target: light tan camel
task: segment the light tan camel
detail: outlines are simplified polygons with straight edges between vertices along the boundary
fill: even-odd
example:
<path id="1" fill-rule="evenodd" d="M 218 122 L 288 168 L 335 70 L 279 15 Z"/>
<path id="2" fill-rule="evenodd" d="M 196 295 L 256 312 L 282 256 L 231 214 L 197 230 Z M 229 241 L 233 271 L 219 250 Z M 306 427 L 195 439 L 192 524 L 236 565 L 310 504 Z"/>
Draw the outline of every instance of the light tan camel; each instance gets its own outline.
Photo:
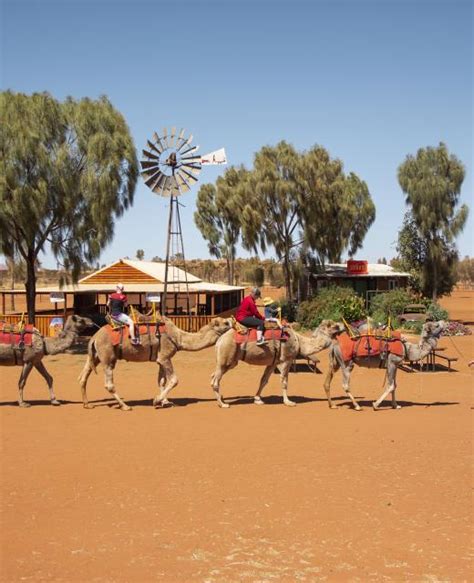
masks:
<path id="1" fill-rule="evenodd" d="M 406 360 L 413 362 L 419 361 L 426 357 L 432 349 L 436 347 L 438 340 L 446 325 L 444 321 L 425 323 L 422 330 L 420 341 L 418 345 L 402 340 L 405 353 L 404 357 L 389 353 L 386 359 L 386 382 L 382 396 L 372 403 L 374 410 L 378 410 L 380 405 L 391 392 L 392 404 L 393 409 L 401 409 L 396 400 L 395 391 L 397 386 L 396 379 L 398 367 Z M 330 392 L 330 384 L 335 373 L 340 367 L 343 378 L 343 388 L 357 411 L 362 410 L 352 394 L 350 388 L 350 377 L 355 364 L 368 368 L 378 368 L 380 364 L 380 356 L 375 356 L 368 358 L 353 358 L 344 362 L 339 344 L 336 340 L 331 347 L 329 358 L 330 363 L 324 386 L 330 409 L 337 409 L 336 405 L 332 403 Z"/>
<path id="2" fill-rule="evenodd" d="M 242 345 L 235 342 L 233 330 L 226 333 L 219 339 L 216 345 L 216 369 L 211 378 L 212 386 L 219 406 L 223 408 L 229 407 L 220 394 L 220 382 L 224 374 L 233 368 L 242 360 L 249 364 L 265 366 L 258 390 L 254 398 L 254 403 L 258 405 L 265 404 L 260 396 L 276 367 L 279 367 L 283 399 L 283 403 L 288 406 L 293 406 L 297 403 L 290 400 L 287 393 L 289 371 L 292 364 L 296 358 L 301 357 L 311 360 L 316 364 L 318 360 L 316 354 L 330 346 L 334 336 L 342 331 L 342 325 L 325 319 L 315 331 L 312 337 L 306 337 L 288 328 L 289 339 L 285 342 L 271 340 L 263 346 L 257 346 L 255 342 L 248 342 L 245 351 Z"/>
<path id="3" fill-rule="evenodd" d="M 47 383 L 50 395 L 51 404 L 57 406 L 61 404 L 56 398 L 53 389 L 53 378 L 48 372 L 42 361 L 44 355 L 53 355 L 64 352 L 74 344 L 79 334 L 88 327 L 95 324 L 88 318 L 72 315 L 67 318 L 63 331 L 58 336 L 53 338 L 43 337 L 38 330 L 34 329 L 31 346 L 25 346 L 23 350 L 18 347 L 13 347 L 9 344 L 0 344 L 0 366 L 8 366 L 19 365 L 23 367 L 21 373 L 19 381 L 19 407 L 30 407 L 29 403 L 24 401 L 23 396 L 24 388 L 28 377 L 33 367 L 43 376 Z"/>
<path id="4" fill-rule="evenodd" d="M 159 366 L 158 385 L 161 391 L 153 400 L 154 406 L 170 404 L 167 398 L 168 393 L 178 384 L 178 378 L 172 364 L 172 359 L 178 351 L 198 351 L 214 345 L 220 336 L 232 327 L 231 320 L 219 317 L 213 319 L 196 333 L 188 333 L 175 326 L 172 321 L 163 316 L 163 320 L 166 325 L 166 331 L 158 337 L 154 335 L 141 335 L 141 345 L 133 345 L 128 338 L 124 340 L 121 352 L 119 346 L 113 346 L 109 333 L 103 326 L 90 340 L 88 350 L 88 358 L 79 378 L 81 388 L 84 407 L 90 408 L 87 397 L 87 381 L 91 373 L 100 362 L 103 366 L 105 377 L 105 388 L 118 402 L 122 410 L 131 410 L 116 391 L 113 378 L 113 371 L 119 359 L 136 362 L 156 361 Z"/>

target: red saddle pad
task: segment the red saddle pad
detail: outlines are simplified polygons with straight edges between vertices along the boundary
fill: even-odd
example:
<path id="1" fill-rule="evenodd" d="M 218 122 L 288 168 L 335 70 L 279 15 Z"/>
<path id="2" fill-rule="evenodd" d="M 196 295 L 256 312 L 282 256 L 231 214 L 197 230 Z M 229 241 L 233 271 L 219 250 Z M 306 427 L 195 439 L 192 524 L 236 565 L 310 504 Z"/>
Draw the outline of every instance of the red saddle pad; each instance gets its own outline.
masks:
<path id="1" fill-rule="evenodd" d="M 257 338 L 257 329 L 249 328 L 247 333 L 243 333 L 236 331 L 234 333 L 234 339 L 237 344 L 242 344 L 248 342 L 256 342 Z M 273 329 L 266 329 L 264 332 L 264 336 L 265 340 L 270 341 L 270 340 L 285 341 L 288 339 L 288 334 L 279 328 Z"/>
<path id="2" fill-rule="evenodd" d="M 113 346 L 118 346 L 122 342 L 126 340 L 130 337 L 130 333 L 128 325 L 114 328 L 109 324 L 103 327 L 105 328 L 111 339 Z M 139 336 L 147 336 L 149 331 L 150 335 L 154 336 L 156 334 L 157 324 L 151 324 L 147 325 L 138 325 Z M 159 333 L 162 334 L 166 332 L 166 324 L 159 324 Z"/>
<path id="3" fill-rule="evenodd" d="M 6 323 L 0 325 L 0 344 L 6 344 L 16 346 L 18 346 L 20 342 L 22 337 L 20 333 L 10 324 Z M 33 334 L 34 327 L 29 324 L 25 326 L 23 334 L 23 341 L 25 346 L 32 346 Z"/>
<path id="4" fill-rule="evenodd" d="M 365 335 L 350 337 L 346 332 L 338 336 L 338 341 L 342 354 L 344 360 L 347 361 L 353 358 L 364 358 L 376 356 L 386 352 L 394 354 L 398 356 L 403 356 L 404 352 L 404 346 L 400 339 L 400 333 L 395 331 L 390 338 L 383 338 L 370 335 Z"/>

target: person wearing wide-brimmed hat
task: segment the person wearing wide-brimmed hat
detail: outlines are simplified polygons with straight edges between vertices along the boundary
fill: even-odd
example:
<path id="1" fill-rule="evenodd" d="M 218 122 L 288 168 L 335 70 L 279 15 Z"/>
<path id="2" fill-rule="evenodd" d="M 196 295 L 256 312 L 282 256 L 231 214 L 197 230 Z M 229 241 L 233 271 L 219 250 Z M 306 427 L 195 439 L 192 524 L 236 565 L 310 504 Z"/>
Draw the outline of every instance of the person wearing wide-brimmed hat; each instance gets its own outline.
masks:
<path id="1" fill-rule="evenodd" d="M 266 343 L 263 336 L 264 332 L 264 326 L 265 318 L 260 313 L 256 305 L 256 299 L 261 298 L 261 290 L 257 287 L 253 287 L 250 294 L 243 299 L 236 313 L 236 320 L 244 326 L 251 328 L 256 328 L 257 332 L 257 345 L 262 345 Z"/>
<path id="2" fill-rule="evenodd" d="M 125 312 L 128 305 L 128 299 L 124 292 L 124 286 L 121 282 L 116 285 L 116 291 L 109 296 L 108 301 L 108 306 L 111 316 L 114 320 L 129 326 L 130 333 L 130 337 L 132 344 L 139 344 L 140 342 L 136 335 L 135 326 L 133 321 Z"/>

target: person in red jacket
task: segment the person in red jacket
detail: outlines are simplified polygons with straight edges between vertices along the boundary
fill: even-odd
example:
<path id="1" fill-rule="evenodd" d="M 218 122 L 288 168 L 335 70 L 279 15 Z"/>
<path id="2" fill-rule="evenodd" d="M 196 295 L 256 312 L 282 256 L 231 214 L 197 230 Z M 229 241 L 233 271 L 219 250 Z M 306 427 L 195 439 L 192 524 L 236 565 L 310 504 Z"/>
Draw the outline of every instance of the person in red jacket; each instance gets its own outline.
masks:
<path id="1" fill-rule="evenodd" d="M 128 299 L 124 293 L 124 288 L 123 284 L 119 283 L 116 286 L 116 292 L 110 295 L 107 304 L 111 315 L 113 319 L 129 326 L 130 331 L 131 343 L 137 346 L 140 342 L 136 335 L 135 326 L 133 320 L 124 312 L 128 305 Z"/>
<path id="2" fill-rule="evenodd" d="M 252 289 L 250 294 L 243 299 L 236 313 L 236 320 L 243 325 L 250 328 L 257 328 L 257 345 L 267 344 L 263 337 L 264 331 L 264 325 L 265 319 L 263 315 L 261 315 L 257 308 L 255 301 L 262 296 L 259 288 L 256 287 Z"/>

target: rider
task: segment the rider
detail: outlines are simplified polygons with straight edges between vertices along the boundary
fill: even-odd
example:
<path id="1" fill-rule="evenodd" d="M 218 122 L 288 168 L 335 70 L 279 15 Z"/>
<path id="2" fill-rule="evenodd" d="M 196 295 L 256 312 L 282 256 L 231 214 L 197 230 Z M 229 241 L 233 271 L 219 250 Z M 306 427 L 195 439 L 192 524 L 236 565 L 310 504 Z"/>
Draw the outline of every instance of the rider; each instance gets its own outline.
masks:
<path id="1" fill-rule="evenodd" d="M 128 306 L 128 301 L 127 297 L 124 293 L 124 286 L 121 282 L 116 285 L 116 291 L 109 296 L 108 303 L 108 307 L 113 319 L 121 323 L 128 325 L 130 330 L 131 343 L 135 345 L 140 344 L 140 339 L 136 335 L 135 326 L 133 321 L 125 312 L 125 310 Z"/>
<path id="2" fill-rule="evenodd" d="M 255 300 L 261 297 L 261 292 L 258 287 L 254 287 L 251 291 L 251 293 L 243 299 L 236 313 L 236 320 L 243 325 L 250 328 L 257 328 L 257 345 L 267 344 L 263 336 L 265 318 L 261 315 L 256 306 Z"/>

